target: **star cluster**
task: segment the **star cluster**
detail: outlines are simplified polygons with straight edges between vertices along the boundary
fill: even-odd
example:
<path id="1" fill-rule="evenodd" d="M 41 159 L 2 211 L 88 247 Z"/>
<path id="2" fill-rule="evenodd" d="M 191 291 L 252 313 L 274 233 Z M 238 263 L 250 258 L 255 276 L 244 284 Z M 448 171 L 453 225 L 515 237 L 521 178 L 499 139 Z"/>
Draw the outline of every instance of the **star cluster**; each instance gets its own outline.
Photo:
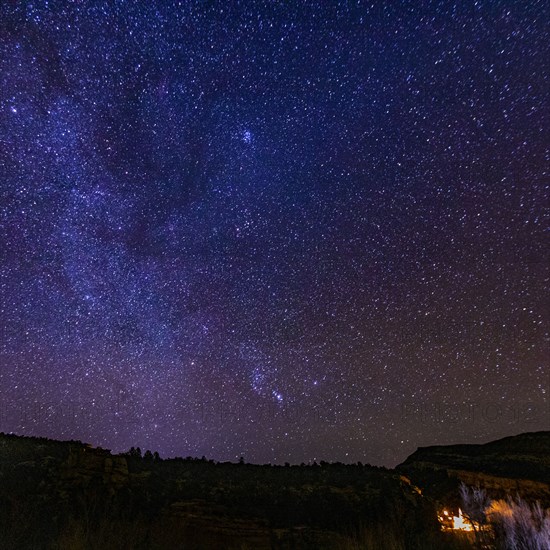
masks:
<path id="1" fill-rule="evenodd" d="M 545 2 L 193 2 L 2 2 L 0 18 L 0 431 L 86 440 L 121 452 L 136 444 L 162 454 L 264 462 L 335 460 L 395 464 L 420 445 L 482 440 L 550 426 L 546 293 L 548 275 L 545 248 L 547 177 L 548 8 Z"/>

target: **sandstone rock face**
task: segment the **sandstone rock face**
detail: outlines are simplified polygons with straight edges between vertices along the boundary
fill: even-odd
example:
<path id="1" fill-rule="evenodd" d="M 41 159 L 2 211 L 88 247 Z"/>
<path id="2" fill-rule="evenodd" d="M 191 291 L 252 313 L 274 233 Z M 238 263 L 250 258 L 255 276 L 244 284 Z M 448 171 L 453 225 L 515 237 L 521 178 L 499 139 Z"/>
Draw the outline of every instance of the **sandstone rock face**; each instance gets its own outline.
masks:
<path id="1" fill-rule="evenodd" d="M 129 480 L 129 474 L 127 461 L 124 457 L 114 456 L 105 460 L 105 474 L 104 478 L 105 482 L 117 486 L 122 486 L 127 484 Z"/>
<path id="2" fill-rule="evenodd" d="M 456 492 L 457 485 L 461 482 L 471 486 L 480 486 L 485 488 L 493 498 L 519 495 L 531 501 L 539 500 L 543 505 L 550 506 L 550 432 L 534 432 L 506 438 L 481 445 L 461 445 L 437 446 L 420 448 L 396 468 L 435 498 L 442 499 Z"/>
<path id="3" fill-rule="evenodd" d="M 88 486 L 92 481 L 101 482 L 107 487 L 108 491 L 112 493 L 129 483 L 129 476 L 128 465 L 125 457 L 119 456 L 112 456 L 109 451 L 84 447 L 71 446 L 67 459 L 60 466 L 60 477 L 62 485 L 65 485 L 65 489 L 84 487 Z"/>
<path id="4" fill-rule="evenodd" d="M 550 484 L 526 479 L 517 479 L 494 476 L 480 472 L 476 472 L 461 470 L 448 470 L 449 475 L 461 481 L 470 486 L 478 486 L 486 488 L 490 494 L 501 497 L 509 495 L 514 496 L 517 494 L 528 500 L 533 501 L 550 502 Z"/>

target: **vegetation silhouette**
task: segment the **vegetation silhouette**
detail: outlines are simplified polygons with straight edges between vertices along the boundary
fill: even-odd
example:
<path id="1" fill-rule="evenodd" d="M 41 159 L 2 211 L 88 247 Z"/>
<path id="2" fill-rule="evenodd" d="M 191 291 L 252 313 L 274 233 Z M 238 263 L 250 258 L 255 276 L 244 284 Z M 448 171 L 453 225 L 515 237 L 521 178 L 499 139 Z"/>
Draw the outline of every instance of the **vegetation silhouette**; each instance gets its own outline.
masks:
<path id="1" fill-rule="evenodd" d="M 444 451 L 419 451 L 396 470 L 359 463 L 351 464 L 316 462 L 310 464 L 258 465 L 247 463 L 242 456 L 237 463 L 221 462 L 194 457 L 163 459 L 155 452 L 132 447 L 128 452 L 117 455 L 78 441 L 64 441 L 0 434 L 0 539 L 5 549 L 101 548 L 106 549 L 236 548 L 394 549 L 471 548 L 471 539 L 441 531 L 436 512 L 445 498 L 452 505 L 452 498 L 459 499 L 458 482 L 442 466 Z M 524 449 L 523 461 L 538 466 L 530 470 L 536 478 L 541 473 L 535 451 L 530 462 Z M 438 468 L 432 471 L 427 460 L 430 454 L 439 460 Z M 549 434 L 543 432 L 532 440 L 538 445 Z M 457 460 L 456 448 L 448 462 L 454 467 Z M 478 454 L 479 463 L 484 465 L 484 457 Z M 417 460 L 419 456 L 424 460 L 422 468 Z M 512 441 L 508 448 L 517 451 Z"/>

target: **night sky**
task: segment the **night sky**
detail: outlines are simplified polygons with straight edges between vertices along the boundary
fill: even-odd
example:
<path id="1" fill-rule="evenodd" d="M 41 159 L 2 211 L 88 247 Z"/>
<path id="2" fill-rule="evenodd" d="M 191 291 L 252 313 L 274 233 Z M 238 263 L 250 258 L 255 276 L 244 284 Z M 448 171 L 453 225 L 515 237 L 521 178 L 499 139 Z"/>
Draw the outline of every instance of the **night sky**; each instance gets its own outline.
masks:
<path id="1" fill-rule="evenodd" d="M 546 235 L 549 55 L 549 5 L 543 1 L 389 2 L 207 2 L 3 1 L 0 6 L 0 431 L 86 441 L 119 452 L 136 445 L 170 455 L 276 463 L 326 460 L 395 465 L 420 445 L 487 441 L 504 435 L 550 428 Z"/>

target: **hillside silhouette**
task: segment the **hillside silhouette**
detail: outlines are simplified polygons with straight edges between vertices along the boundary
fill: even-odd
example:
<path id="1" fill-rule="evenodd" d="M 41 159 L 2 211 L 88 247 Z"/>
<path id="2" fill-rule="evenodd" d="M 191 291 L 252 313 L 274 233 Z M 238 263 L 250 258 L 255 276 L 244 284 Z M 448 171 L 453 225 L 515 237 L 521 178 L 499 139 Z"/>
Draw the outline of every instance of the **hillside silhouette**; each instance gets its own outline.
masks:
<path id="1" fill-rule="evenodd" d="M 332 548 L 465 548 L 464 542 L 440 531 L 436 510 L 444 503 L 453 506 L 458 497 L 457 484 L 465 480 L 482 482 L 497 495 L 511 490 L 550 504 L 550 431 L 511 437 L 484 445 L 465 445 L 420 448 L 395 470 L 360 464 L 327 463 L 277 466 L 222 462 L 193 457 L 163 459 L 156 453 L 134 449 L 120 455 L 79 441 L 64 441 L 0 434 L 0 538 L 5 549 L 56 548 L 200 549 L 205 548 L 251 549 Z"/>

